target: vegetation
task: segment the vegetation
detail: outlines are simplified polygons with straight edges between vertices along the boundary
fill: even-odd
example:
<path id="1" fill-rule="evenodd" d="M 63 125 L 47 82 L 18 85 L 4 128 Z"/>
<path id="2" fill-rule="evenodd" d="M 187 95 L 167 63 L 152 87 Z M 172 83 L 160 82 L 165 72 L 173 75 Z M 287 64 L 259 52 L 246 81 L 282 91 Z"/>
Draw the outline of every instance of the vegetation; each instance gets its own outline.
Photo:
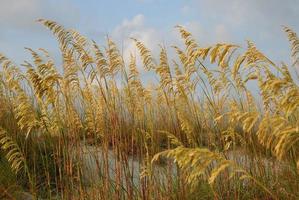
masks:
<path id="1" fill-rule="evenodd" d="M 73 30 L 67 29 L 52 21 L 42 19 L 38 21 L 48 28 L 57 37 L 63 61 L 61 65 L 56 66 L 55 62 L 45 49 L 34 50 L 26 48 L 33 58 L 19 67 L 6 57 L 0 53 L 0 145 L 1 149 L 0 166 L 0 196 L 5 199 L 21 199 L 24 192 L 30 193 L 34 198 L 51 199 L 296 199 L 299 195 L 299 91 L 298 83 L 299 40 L 295 32 L 288 28 L 284 28 L 291 45 L 293 66 L 274 63 L 255 47 L 252 42 L 248 40 L 245 50 L 236 44 L 219 43 L 205 47 L 199 46 L 191 34 L 181 26 L 176 26 L 185 44 L 185 48 L 173 47 L 177 54 L 177 59 L 169 60 L 166 47 L 161 47 L 160 57 L 157 61 L 138 38 L 131 38 L 139 51 L 139 55 L 132 54 L 127 65 L 114 42 L 108 37 L 106 46 L 102 47 Z M 137 65 L 139 57 L 145 70 L 155 72 L 158 81 L 146 86 L 142 83 Z M 257 91 L 249 90 L 250 84 L 258 87 Z M 93 170 L 85 162 L 92 162 Z"/>

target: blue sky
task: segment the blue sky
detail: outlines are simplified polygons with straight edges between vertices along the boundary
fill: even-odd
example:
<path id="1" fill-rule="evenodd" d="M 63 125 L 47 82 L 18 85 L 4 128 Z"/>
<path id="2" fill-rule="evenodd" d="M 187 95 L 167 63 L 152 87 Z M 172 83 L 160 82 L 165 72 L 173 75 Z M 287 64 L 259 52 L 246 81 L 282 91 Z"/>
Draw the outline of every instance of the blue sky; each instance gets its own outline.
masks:
<path id="1" fill-rule="evenodd" d="M 126 56 L 135 49 L 129 38 L 134 37 L 143 41 L 157 56 L 159 48 L 158 44 L 169 46 L 180 43 L 179 36 L 173 27 L 178 24 L 184 26 L 193 33 L 199 44 L 204 45 L 212 44 L 221 41 L 235 43 L 246 47 L 245 39 L 249 39 L 256 43 L 257 47 L 272 59 L 278 62 L 283 60 L 289 63 L 289 44 L 282 30 L 281 25 L 287 25 L 299 33 L 299 0 L 192 0 L 181 1 L 175 0 L 125 0 L 121 1 L 81 0 L 0 0 L 0 51 L 19 64 L 29 58 L 29 54 L 23 47 L 29 47 L 36 49 L 41 47 L 49 50 L 55 58 L 59 58 L 59 52 L 56 41 L 49 31 L 34 21 L 39 18 L 45 18 L 54 20 L 69 28 L 74 28 L 89 38 L 97 41 L 101 44 L 105 43 L 105 38 L 107 34 L 119 44 Z"/>

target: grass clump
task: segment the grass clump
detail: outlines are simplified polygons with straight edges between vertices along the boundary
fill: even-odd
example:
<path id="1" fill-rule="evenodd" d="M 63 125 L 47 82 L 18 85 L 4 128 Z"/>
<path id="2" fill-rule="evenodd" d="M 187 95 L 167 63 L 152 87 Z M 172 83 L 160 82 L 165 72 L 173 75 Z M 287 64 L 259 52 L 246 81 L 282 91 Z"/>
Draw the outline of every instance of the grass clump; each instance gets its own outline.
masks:
<path id="1" fill-rule="evenodd" d="M 159 59 L 155 59 L 148 48 L 139 39 L 131 38 L 139 51 L 139 55 L 132 54 L 129 61 L 125 60 L 115 44 L 109 37 L 105 48 L 79 34 L 75 30 L 67 29 L 53 21 L 42 19 L 38 21 L 49 29 L 58 40 L 63 61 L 61 66 L 56 66 L 54 61 L 46 50 L 42 49 L 35 50 L 27 48 L 32 57 L 32 61 L 25 61 L 22 67 L 17 66 L 10 60 L 0 53 L 0 120 L 1 167 L 2 169 L 0 183 L 6 194 L 12 197 L 16 194 L 7 185 L 15 185 L 19 190 L 31 193 L 34 197 L 52 199 L 296 199 L 299 195 L 299 123 L 298 52 L 298 37 L 290 28 L 284 28 L 292 47 L 293 66 L 288 66 L 284 63 L 277 65 L 256 48 L 254 43 L 248 41 L 246 50 L 235 44 L 221 43 L 204 47 L 198 45 L 191 33 L 181 26 L 176 26 L 185 45 L 183 48 L 173 46 L 178 58 L 170 61 L 166 47 L 161 47 Z M 146 86 L 141 79 L 137 59 L 141 60 L 145 69 L 154 73 L 158 81 Z M 256 84 L 259 89 L 254 92 L 249 89 L 249 84 Z M 59 72 L 58 68 L 63 68 L 63 73 Z M 16 177 L 22 177 L 22 183 Z"/>

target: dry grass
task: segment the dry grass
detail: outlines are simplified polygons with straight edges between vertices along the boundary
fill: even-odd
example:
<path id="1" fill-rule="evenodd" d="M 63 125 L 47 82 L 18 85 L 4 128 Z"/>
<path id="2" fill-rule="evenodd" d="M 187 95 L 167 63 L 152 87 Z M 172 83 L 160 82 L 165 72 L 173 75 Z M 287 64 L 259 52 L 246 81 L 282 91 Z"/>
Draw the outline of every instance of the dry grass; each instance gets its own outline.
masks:
<path id="1" fill-rule="evenodd" d="M 37 198 L 56 199 L 294 199 L 299 196 L 299 121 L 298 54 L 298 37 L 291 29 L 285 28 L 292 49 L 293 66 L 289 67 L 285 64 L 276 65 L 249 41 L 245 50 L 234 44 L 221 43 L 205 47 L 199 46 L 189 32 L 180 26 L 176 26 L 185 44 L 185 49 L 174 46 L 179 61 L 169 61 L 166 48 L 161 47 L 159 61 L 153 58 L 150 51 L 137 39 L 132 39 L 141 55 L 130 55 L 130 62 L 126 63 L 113 41 L 108 37 L 105 49 L 73 30 L 67 29 L 51 20 L 37 20 L 51 31 L 58 40 L 63 60 L 63 74 L 58 72 L 53 60 L 46 50 L 42 49 L 35 50 L 27 49 L 32 55 L 32 61 L 25 62 L 21 68 L 0 53 L 0 103 L 0 142 L 2 150 L 0 159 L 6 159 L 10 165 L 10 169 L 6 169 L 22 179 L 12 179 L 20 192 L 27 191 Z M 155 72 L 159 81 L 153 85 L 143 86 L 136 63 L 137 56 L 139 56 L 146 70 Z M 5 191 L 5 198 L 12 199 L 17 197 L 16 191 L 11 191 L 6 184 L 0 183 L 1 190 Z M 87 153 L 90 157 L 92 163 L 91 180 L 86 180 L 86 156 Z M 258 84 L 259 91 L 252 93 L 247 84 Z"/>

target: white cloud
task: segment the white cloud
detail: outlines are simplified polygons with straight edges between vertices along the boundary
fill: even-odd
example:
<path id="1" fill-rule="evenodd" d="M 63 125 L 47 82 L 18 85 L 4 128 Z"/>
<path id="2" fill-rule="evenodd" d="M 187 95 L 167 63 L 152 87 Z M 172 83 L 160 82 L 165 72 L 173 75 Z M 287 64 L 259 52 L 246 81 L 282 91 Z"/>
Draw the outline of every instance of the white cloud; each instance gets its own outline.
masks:
<path id="1" fill-rule="evenodd" d="M 112 39 L 116 41 L 118 45 L 122 50 L 125 61 L 128 62 L 131 53 L 135 54 L 138 58 L 139 54 L 134 43 L 130 38 L 135 38 L 142 42 L 147 47 L 154 53 L 158 51 L 158 44 L 161 43 L 161 34 L 154 28 L 153 28 L 146 26 L 145 21 L 145 17 L 141 14 L 134 16 L 131 20 L 129 19 L 124 19 L 122 23 L 120 25 L 116 26 L 111 35 Z M 140 64 L 140 61 L 138 61 L 138 64 Z"/>
<path id="2" fill-rule="evenodd" d="M 144 45 L 150 49 L 154 57 L 154 58 L 158 59 L 160 50 L 159 44 L 165 45 L 168 50 L 168 55 L 170 59 L 176 58 L 175 51 L 171 47 L 172 45 L 176 45 L 182 48 L 184 48 L 183 42 L 177 29 L 174 28 L 169 30 L 159 30 L 156 28 L 147 26 L 145 16 L 141 14 L 135 16 L 131 19 L 124 19 L 121 24 L 117 25 L 113 30 L 110 36 L 118 45 L 125 59 L 125 62 L 129 62 L 131 52 L 137 56 L 137 63 L 141 72 L 143 70 L 142 65 L 140 61 L 139 54 L 134 43 L 130 38 L 135 38 L 141 41 Z M 224 25 L 220 24 L 214 26 L 212 30 L 207 31 L 203 27 L 199 22 L 195 21 L 190 21 L 182 24 L 186 29 L 192 33 L 194 37 L 200 45 L 204 46 L 212 44 L 218 42 L 229 41 L 230 35 L 228 31 Z"/>

